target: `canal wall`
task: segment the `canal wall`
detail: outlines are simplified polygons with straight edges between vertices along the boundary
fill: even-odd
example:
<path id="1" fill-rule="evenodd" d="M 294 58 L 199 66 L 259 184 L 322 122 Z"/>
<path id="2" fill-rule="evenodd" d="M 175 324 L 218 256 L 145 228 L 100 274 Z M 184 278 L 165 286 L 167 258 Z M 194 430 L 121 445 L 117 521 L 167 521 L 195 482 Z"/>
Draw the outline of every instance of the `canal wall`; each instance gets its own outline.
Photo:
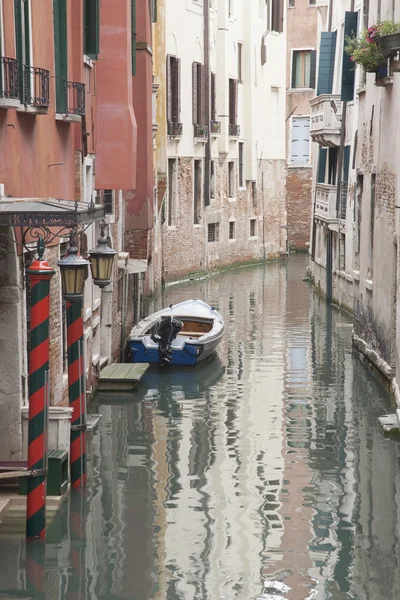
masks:
<path id="1" fill-rule="evenodd" d="M 334 269 L 332 277 L 332 303 L 342 309 L 351 314 L 353 314 L 353 279 L 344 272 Z M 327 290 L 326 287 L 326 264 L 321 260 L 316 258 L 315 261 L 311 261 L 307 271 L 310 277 L 312 284 L 315 288 L 322 296 L 326 297 Z"/>

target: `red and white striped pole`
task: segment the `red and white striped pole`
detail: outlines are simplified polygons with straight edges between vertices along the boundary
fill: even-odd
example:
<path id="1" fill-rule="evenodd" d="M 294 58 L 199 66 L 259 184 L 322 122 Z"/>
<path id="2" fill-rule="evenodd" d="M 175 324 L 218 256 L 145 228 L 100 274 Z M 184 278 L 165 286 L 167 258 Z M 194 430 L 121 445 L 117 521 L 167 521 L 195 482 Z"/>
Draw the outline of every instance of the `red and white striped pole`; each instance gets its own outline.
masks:
<path id="1" fill-rule="evenodd" d="M 29 358 L 29 418 L 28 441 L 28 468 L 34 474 L 27 479 L 27 498 L 26 535 L 27 539 L 45 538 L 47 465 L 48 461 L 48 421 L 50 388 L 49 373 L 49 327 L 50 305 L 50 281 L 54 272 L 47 262 L 43 260 L 44 246 L 44 239 L 40 236 L 38 244 L 38 260 L 34 261 L 27 271 L 27 275 L 30 279 L 31 295 L 30 308 L 31 320 L 31 340 Z"/>

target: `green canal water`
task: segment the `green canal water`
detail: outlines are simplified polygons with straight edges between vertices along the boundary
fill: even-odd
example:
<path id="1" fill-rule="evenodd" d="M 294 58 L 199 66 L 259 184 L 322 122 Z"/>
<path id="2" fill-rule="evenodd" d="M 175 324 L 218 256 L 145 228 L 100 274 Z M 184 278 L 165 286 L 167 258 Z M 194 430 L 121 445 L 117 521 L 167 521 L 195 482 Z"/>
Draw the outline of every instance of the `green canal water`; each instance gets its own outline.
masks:
<path id="1" fill-rule="evenodd" d="M 94 410 L 103 416 L 89 444 L 89 486 L 84 494 L 73 493 L 48 528 L 45 563 L 45 595 L 33 590 L 23 536 L 4 526 L 0 533 L 0 597 L 15 598 L 130 600 L 394 600 L 400 598 L 400 478 L 398 442 L 382 437 L 377 424 L 378 416 L 392 411 L 389 395 L 382 382 L 352 350 L 350 318 L 330 308 L 303 281 L 307 258 L 295 256 L 288 261 L 232 271 L 202 281 L 166 288 L 163 298 L 152 303 L 149 310 L 187 298 L 204 298 L 226 317 L 226 334 L 215 359 L 194 370 L 150 369 L 135 396 L 100 396 Z"/>

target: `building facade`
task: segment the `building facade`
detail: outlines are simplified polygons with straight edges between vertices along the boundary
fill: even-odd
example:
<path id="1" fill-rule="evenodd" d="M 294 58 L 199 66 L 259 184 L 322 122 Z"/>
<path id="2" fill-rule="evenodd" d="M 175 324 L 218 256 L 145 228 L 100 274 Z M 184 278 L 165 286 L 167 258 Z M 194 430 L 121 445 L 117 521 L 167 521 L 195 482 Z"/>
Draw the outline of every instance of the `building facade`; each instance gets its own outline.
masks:
<path id="1" fill-rule="evenodd" d="M 35 234 L 42 233 L 49 238 L 44 257 L 56 272 L 51 281 L 50 298 L 50 338 L 51 406 L 57 408 L 68 403 L 68 368 L 66 346 L 66 314 L 57 262 L 66 252 L 69 238 L 69 228 L 46 226 L 46 215 L 39 210 L 50 202 L 56 207 L 60 199 L 73 206 L 76 200 L 89 214 L 105 214 L 104 222 L 110 242 L 119 254 L 114 267 L 112 283 L 103 291 L 94 286 L 90 274 L 85 285 L 83 314 L 84 326 L 84 351 L 88 392 L 94 390 L 101 365 L 120 359 L 133 318 L 133 294 L 134 280 L 124 246 L 125 213 L 122 191 L 136 187 L 137 128 L 132 99 L 132 6 L 130 0 L 78 0 L 40 0 L 0 0 L 0 338 L 1 358 L 0 362 L 1 460 L 20 460 L 23 453 L 21 414 L 25 414 L 28 401 L 28 356 L 30 325 L 29 300 L 30 296 L 29 281 L 24 272 L 35 254 Z M 28 199 L 38 214 L 24 227 L 14 227 L 4 211 L 5 206 L 19 205 Z M 79 233 L 80 250 L 83 256 L 96 245 L 100 232 L 99 220 L 90 217 Z M 50 409 L 50 422 L 63 411 Z M 42 230 L 31 228 L 36 224 L 45 225 Z"/>
<path id="2" fill-rule="evenodd" d="M 166 91 L 167 151 L 160 158 L 159 170 L 166 175 L 167 193 L 163 203 L 162 251 L 163 277 L 165 282 L 235 263 L 262 260 L 286 252 L 285 166 L 284 116 L 285 108 L 285 6 L 278 0 L 267 4 L 262 0 L 250 3 L 239 0 L 188 1 L 183 4 L 167 0 L 161 4 L 165 7 Z"/>
<path id="3" fill-rule="evenodd" d="M 347 38 L 357 33 L 359 20 L 362 13 L 362 3 L 348 0 L 324 4 L 320 7 L 318 64 L 316 97 L 311 101 L 311 137 L 313 141 L 313 202 L 311 236 L 311 275 L 316 285 L 328 299 L 350 311 L 353 309 L 353 266 L 354 212 L 357 178 L 355 166 L 355 152 L 357 148 L 357 136 L 359 100 L 360 74 L 344 50 Z"/>
<path id="4" fill-rule="evenodd" d="M 289 0 L 287 12 L 287 16 L 286 109 L 287 171 L 286 193 L 287 197 L 287 218 L 289 247 L 294 250 L 307 250 L 309 246 L 311 210 L 312 204 L 312 159 L 310 133 L 311 108 L 309 102 L 315 96 L 318 13 L 315 0 Z"/>

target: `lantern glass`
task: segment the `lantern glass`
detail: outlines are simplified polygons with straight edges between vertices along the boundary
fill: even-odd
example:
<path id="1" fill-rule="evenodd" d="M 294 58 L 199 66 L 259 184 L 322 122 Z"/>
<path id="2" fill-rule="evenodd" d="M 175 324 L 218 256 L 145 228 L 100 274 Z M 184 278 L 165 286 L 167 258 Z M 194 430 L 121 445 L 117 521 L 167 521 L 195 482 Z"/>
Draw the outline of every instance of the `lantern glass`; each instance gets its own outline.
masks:
<path id="1" fill-rule="evenodd" d="M 88 276 L 88 267 L 89 263 L 78 254 L 76 248 L 70 247 L 66 256 L 58 262 L 61 274 L 63 296 L 65 300 L 73 301 L 75 300 L 82 299 L 85 282 Z"/>
<path id="2" fill-rule="evenodd" d="M 112 271 L 114 258 L 117 252 L 108 245 L 107 240 L 102 230 L 101 236 L 98 241 L 98 245 L 94 249 L 89 251 L 92 275 L 94 284 L 101 288 L 103 288 L 109 285 L 111 281 Z"/>

